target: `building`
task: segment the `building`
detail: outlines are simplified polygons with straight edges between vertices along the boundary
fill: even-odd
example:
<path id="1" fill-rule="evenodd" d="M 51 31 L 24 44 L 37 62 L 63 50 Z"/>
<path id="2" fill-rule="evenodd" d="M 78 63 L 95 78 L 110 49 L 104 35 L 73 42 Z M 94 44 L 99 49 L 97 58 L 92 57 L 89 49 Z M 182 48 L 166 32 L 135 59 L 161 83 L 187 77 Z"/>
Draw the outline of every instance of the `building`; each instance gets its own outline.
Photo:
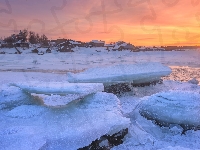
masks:
<path id="1" fill-rule="evenodd" d="M 69 41 L 72 46 L 73 47 L 77 47 L 75 46 L 81 47 L 83 44 L 79 41 Z"/>
<path id="2" fill-rule="evenodd" d="M 63 52 L 75 52 L 71 49 L 72 48 L 67 46 L 63 46 L 61 47 L 56 51 Z"/>
<path id="3" fill-rule="evenodd" d="M 100 41 L 96 40 L 92 40 L 90 43 L 90 45 L 92 45 L 94 47 L 104 47 L 105 43 L 105 41 L 101 41 L 100 39 Z"/>

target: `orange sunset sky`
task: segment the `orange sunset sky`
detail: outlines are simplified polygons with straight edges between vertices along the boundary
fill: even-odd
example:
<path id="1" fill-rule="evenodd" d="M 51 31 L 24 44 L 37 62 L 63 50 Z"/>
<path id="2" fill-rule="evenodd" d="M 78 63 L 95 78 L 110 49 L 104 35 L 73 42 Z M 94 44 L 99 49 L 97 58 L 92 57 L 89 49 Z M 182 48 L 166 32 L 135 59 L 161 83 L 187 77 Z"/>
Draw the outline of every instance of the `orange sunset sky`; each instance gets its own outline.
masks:
<path id="1" fill-rule="evenodd" d="M 18 33 L 20 29 L 28 28 L 28 30 L 34 31 L 40 34 L 45 33 L 49 39 L 67 38 L 84 41 L 89 41 L 93 39 L 99 40 L 103 40 L 107 42 L 122 40 L 138 46 L 141 45 L 147 46 L 174 45 L 200 45 L 200 4 L 199 0 L 0 0 L 0 37 L 4 38 L 14 33 Z"/>

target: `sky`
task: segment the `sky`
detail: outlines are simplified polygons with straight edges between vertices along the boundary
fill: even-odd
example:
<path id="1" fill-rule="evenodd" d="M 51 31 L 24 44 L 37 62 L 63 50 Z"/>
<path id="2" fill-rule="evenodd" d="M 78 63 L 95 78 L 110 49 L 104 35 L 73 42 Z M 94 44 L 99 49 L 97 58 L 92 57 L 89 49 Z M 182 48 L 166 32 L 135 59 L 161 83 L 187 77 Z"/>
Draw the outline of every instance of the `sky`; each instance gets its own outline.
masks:
<path id="1" fill-rule="evenodd" d="M 199 0 L 0 0 L 0 37 L 3 38 L 24 29 L 41 34 L 45 34 L 50 39 L 64 38 L 84 41 L 85 42 L 93 40 L 102 40 L 108 43 L 118 41 L 124 41 L 129 42 L 137 46 L 144 46 L 189 45 L 200 45 L 200 4 Z"/>

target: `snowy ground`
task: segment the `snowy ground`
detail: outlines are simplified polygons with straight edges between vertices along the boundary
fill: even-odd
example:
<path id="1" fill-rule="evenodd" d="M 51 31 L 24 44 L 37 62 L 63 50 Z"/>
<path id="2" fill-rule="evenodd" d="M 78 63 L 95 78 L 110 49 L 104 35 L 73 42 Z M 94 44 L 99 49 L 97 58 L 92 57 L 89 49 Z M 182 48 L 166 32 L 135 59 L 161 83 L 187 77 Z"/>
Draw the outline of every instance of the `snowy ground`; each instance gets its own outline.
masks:
<path id="1" fill-rule="evenodd" d="M 200 149 L 200 130 L 196 131 L 188 131 L 182 135 L 181 130 L 178 125 L 170 128 L 160 128 L 151 121 L 144 118 L 139 114 L 137 108 L 141 102 L 141 98 L 165 91 L 173 90 L 190 91 L 200 93 L 200 86 L 185 82 L 195 77 L 200 82 L 200 51 L 189 50 L 185 51 L 159 52 L 131 52 L 127 51 L 119 52 L 108 52 L 101 48 L 101 52 L 94 51 L 100 48 L 83 48 L 81 49 L 75 49 L 75 53 L 60 53 L 54 52 L 50 54 L 39 55 L 30 53 L 14 54 L 4 54 L 0 55 L 0 103 L 0 149 L 60 149 L 66 141 L 71 141 L 67 144 L 69 149 L 75 149 L 89 145 L 91 141 L 109 132 L 118 131 L 123 127 L 126 128 L 128 125 L 129 132 L 125 139 L 123 144 L 113 148 L 118 150 L 149 149 L 162 149 L 177 150 Z M 171 67 L 173 71 L 171 75 L 165 78 L 163 84 L 158 84 L 154 86 L 142 87 L 134 87 L 131 92 L 122 95 L 117 97 L 113 95 L 105 95 L 97 94 L 96 98 L 101 98 L 105 100 L 100 103 L 96 100 L 92 104 L 89 96 L 83 105 L 78 103 L 72 104 L 68 107 L 61 110 L 51 108 L 44 106 L 39 102 L 35 102 L 30 95 L 24 95 L 22 91 L 13 87 L 8 87 L 7 84 L 15 82 L 24 82 L 28 83 L 33 81 L 37 81 L 46 83 L 55 82 L 67 82 L 66 71 L 79 72 L 85 69 L 100 66 L 106 66 L 110 64 L 131 64 L 137 62 L 160 62 Z M 114 124 L 120 124 L 120 126 L 112 130 L 109 127 Z M 109 116 L 110 122 L 105 118 Z M 29 101 L 24 101 L 24 99 L 29 99 Z M 106 110 L 105 115 L 103 112 Z"/>
<path id="2" fill-rule="evenodd" d="M 51 72 L 58 71 L 62 72 L 65 71 L 79 71 L 88 68 L 99 66 L 105 66 L 109 64 L 132 64 L 138 62 L 160 62 L 165 65 L 172 66 L 187 66 L 191 67 L 200 68 L 200 51 L 196 50 L 176 51 L 172 51 L 168 52 L 164 51 L 144 52 L 117 51 L 111 51 L 109 52 L 103 48 L 80 48 L 78 49 L 74 48 L 75 52 L 69 53 L 61 53 L 54 51 L 52 53 L 48 53 L 43 55 L 39 55 L 26 52 L 30 50 L 23 50 L 23 54 L 0 54 L 0 70 L 10 70 L 8 69 L 19 71 L 19 70 L 28 71 L 41 71 L 43 70 Z M 97 52 L 94 50 L 99 50 L 102 52 Z"/>

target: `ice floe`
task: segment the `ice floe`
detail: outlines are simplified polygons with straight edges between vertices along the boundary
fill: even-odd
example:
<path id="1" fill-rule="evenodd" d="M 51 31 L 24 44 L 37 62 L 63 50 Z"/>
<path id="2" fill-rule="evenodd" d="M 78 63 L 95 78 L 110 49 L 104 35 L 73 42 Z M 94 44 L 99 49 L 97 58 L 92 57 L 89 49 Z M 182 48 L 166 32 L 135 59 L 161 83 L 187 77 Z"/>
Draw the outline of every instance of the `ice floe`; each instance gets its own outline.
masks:
<path id="1" fill-rule="evenodd" d="M 171 73 L 171 69 L 169 67 L 165 66 L 160 63 L 153 62 L 149 62 L 147 63 L 126 64 L 124 64 L 107 66 L 107 67 L 92 68 L 76 74 L 71 73 L 67 73 L 68 80 L 69 82 L 84 83 L 102 83 L 106 84 L 123 83 L 132 82 L 136 84 L 142 83 L 146 83 L 155 81 L 159 80 L 162 76 L 166 76 L 170 74 Z"/>
<path id="2" fill-rule="evenodd" d="M 30 82 L 26 83 L 12 83 L 9 85 L 18 87 L 23 90 L 30 93 L 43 94 L 64 94 L 90 94 L 98 92 L 102 92 L 104 89 L 104 88 L 103 84 L 99 83 L 71 83 L 53 82 L 48 82 L 48 83 L 43 82 L 39 83 L 35 82 Z"/>
<path id="3" fill-rule="evenodd" d="M 42 144 L 41 149 L 61 149 L 63 148 L 71 150 L 81 148 L 88 145 L 93 141 L 100 138 L 103 135 L 111 135 L 129 127 L 130 123 L 130 119 L 123 117 L 120 108 L 120 101 L 114 94 L 110 94 L 101 92 L 97 92 L 96 94 L 92 94 L 87 96 L 82 100 L 77 102 L 73 102 L 64 108 L 50 108 L 42 106 L 36 105 L 22 105 L 15 108 L 9 111 L 0 111 L 0 120 L 2 120 L 0 127 L 0 131 L 5 131 L 7 126 L 18 126 L 19 128 L 23 126 L 35 126 L 33 133 L 35 140 L 42 138 L 44 143 L 46 144 Z M 17 137 L 13 134 L 9 134 L 5 141 L 1 141 L 5 147 L 9 147 L 11 141 L 8 139 L 13 139 Z M 20 144 L 24 144 L 24 147 L 28 147 L 28 143 L 21 143 L 23 138 L 19 137 L 20 139 L 18 142 L 19 146 L 14 148 L 21 149 Z M 37 141 L 31 141 L 33 144 Z"/>
<path id="4" fill-rule="evenodd" d="M 0 109 L 9 108 L 11 108 L 22 105 L 33 104 L 33 99 L 32 99 L 30 94 L 26 93 L 17 87 L 10 87 L 5 85 L 4 84 L 2 88 L 1 86 L 0 93 Z"/>
<path id="5" fill-rule="evenodd" d="M 164 92 L 158 93 L 149 97 L 145 97 L 142 102 L 140 106 L 140 113 L 147 118 L 150 119 L 158 121 L 161 124 L 177 124 L 186 126 L 197 127 L 200 123 L 200 93 L 196 92 L 188 91 L 167 91 L 169 92 Z"/>

